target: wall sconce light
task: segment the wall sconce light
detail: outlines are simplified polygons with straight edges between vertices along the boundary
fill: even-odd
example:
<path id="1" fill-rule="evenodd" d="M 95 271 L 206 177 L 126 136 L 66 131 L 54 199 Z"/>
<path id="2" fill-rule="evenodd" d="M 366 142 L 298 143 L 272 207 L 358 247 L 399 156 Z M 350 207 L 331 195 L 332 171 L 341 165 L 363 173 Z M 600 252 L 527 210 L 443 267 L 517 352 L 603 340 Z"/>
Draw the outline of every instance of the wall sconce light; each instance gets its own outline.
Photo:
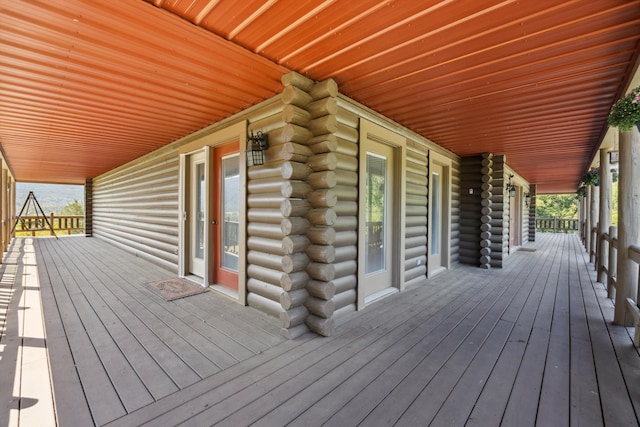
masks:
<path id="1" fill-rule="evenodd" d="M 612 164 L 617 164 L 619 161 L 619 151 L 609 151 L 609 163 Z"/>
<path id="2" fill-rule="evenodd" d="M 264 152 L 268 147 L 267 135 L 259 130 L 255 135 L 252 130 L 250 136 L 247 137 L 247 148 L 246 152 L 247 160 L 247 166 L 255 166 L 264 164 Z"/>
<path id="3" fill-rule="evenodd" d="M 528 209 L 530 207 L 531 197 L 530 193 L 526 193 L 524 194 L 525 204 Z"/>
<path id="4" fill-rule="evenodd" d="M 507 183 L 505 188 L 509 193 L 509 197 L 516 197 L 517 191 L 515 186 L 512 182 L 512 180 L 514 176 L 513 174 L 510 174 L 509 178 L 509 182 Z"/>

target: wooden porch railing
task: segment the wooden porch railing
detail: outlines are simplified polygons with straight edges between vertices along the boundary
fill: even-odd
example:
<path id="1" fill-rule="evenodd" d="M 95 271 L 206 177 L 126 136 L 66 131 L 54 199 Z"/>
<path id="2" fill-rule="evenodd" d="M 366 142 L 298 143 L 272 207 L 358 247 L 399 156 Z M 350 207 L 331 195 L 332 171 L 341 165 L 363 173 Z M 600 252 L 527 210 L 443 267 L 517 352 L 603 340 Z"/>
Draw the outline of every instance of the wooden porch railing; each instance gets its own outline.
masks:
<path id="1" fill-rule="evenodd" d="M 619 246 L 617 236 L 617 227 L 611 226 L 608 233 L 602 234 L 601 239 L 607 242 L 608 250 L 608 259 L 599 261 L 601 263 L 596 262 L 596 267 L 601 264 L 601 270 L 606 276 L 606 282 L 608 298 L 615 299 L 615 294 L 618 287 L 617 276 L 617 259 Z M 631 298 L 626 298 L 626 304 L 628 313 L 633 317 L 635 330 L 634 339 L 634 345 L 640 348 L 640 309 L 636 301 Z M 628 251 L 628 259 L 636 263 L 640 271 L 640 245 L 634 244 L 629 246 Z"/>
<path id="2" fill-rule="evenodd" d="M 536 231 L 541 232 L 564 233 L 573 233 L 578 231 L 579 223 L 578 219 L 566 218 L 536 218 Z"/>
<path id="3" fill-rule="evenodd" d="M 66 234 L 80 233 L 84 232 L 84 215 L 57 215 L 52 213 L 47 217 L 55 233 L 66 232 Z M 48 225 L 42 216 L 22 216 L 16 225 L 15 229 L 16 235 L 27 235 L 34 236 L 49 232 L 51 234 Z"/>
<path id="4" fill-rule="evenodd" d="M 636 301 L 631 298 L 627 298 L 626 303 L 629 314 L 633 317 L 634 321 L 635 332 L 634 337 L 634 344 L 636 347 L 640 347 L 640 309 Z M 630 245 L 628 249 L 628 256 L 630 260 L 634 262 L 640 267 L 640 245 Z"/>

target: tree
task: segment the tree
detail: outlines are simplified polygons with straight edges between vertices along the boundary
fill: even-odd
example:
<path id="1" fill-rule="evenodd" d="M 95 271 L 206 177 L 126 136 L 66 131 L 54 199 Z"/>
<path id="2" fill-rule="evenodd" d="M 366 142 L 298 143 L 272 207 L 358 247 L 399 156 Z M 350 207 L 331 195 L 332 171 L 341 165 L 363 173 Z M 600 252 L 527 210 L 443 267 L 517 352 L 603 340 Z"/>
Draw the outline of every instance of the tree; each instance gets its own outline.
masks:
<path id="1" fill-rule="evenodd" d="M 62 215 L 84 215 L 84 208 L 82 204 L 76 200 L 73 201 L 64 206 L 61 212 Z"/>
<path id="2" fill-rule="evenodd" d="M 536 218 L 577 218 L 577 200 L 574 194 L 563 194 L 561 195 L 538 195 L 536 198 Z"/>

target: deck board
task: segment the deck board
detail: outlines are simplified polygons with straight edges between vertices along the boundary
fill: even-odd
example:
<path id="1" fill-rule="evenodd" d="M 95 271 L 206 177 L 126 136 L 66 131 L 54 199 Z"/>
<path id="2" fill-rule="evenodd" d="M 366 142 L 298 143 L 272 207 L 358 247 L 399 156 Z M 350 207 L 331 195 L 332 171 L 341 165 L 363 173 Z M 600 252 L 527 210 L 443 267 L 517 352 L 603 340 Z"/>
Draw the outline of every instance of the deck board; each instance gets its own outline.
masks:
<path id="1" fill-rule="evenodd" d="M 169 272 L 94 238 L 36 239 L 36 249 L 58 425 L 107 425 L 111 427 L 137 425 L 260 425 L 431 425 L 435 426 L 560 425 L 638 425 L 640 398 L 640 354 L 632 347 L 629 329 L 612 324 L 613 308 L 576 236 L 540 234 L 534 252 L 516 252 L 503 269 L 488 271 L 462 265 L 428 280 L 426 285 L 411 288 L 344 317 L 333 335 L 326 338 L 309 333 L 293 340 L 282 339 L 277 321 L 212 292 L 166 303 L 142 284 L 171 276 Z M 19 346 L 12 347 L 6 333 L 15 334 L 16 301 L 8 309 L 0 344 L 4 344 L 0 366 L 25 353 Z M 11 264 L 1 265 L 0 310 L 13 298 L 6 296 Z M 0 398 L 12 397 L 5 388 L 14 385 L 0 378 Z"/>
<path id="2" fill-rule="evenodd" d="M 54 266 L 55 274 L 49 275 L 54 295 L 61 301 L 58 308 L 66 314 L 61 319 L 68 332 L 78 334 L 68 340 L 73 353 L 86 360 L 86 368 L 78 368 L 79 377 L 96 424 L 101 425 L 171 394 L 267 349 L 269 345 L 254 339 L 246 346 L 224 334 L 208 322 L 172 302 L 166 302 L 141 285 L 150 281 L 170 277 L 170 273 L 141 261 L 105 243 L 88 239 L 38 240 L 37 246 L 46 264 Z M 272 335 L 262 341 L 280 343 L 285 339 Z M 249 335 L 239 332 L 240 342 Z M 89 366 L 93 366 L 95 372 L 90 371 Z"/>
<path id="3" fill-rule="evenodd" d="M 539 307 L 545 287 L 548 281 L 551 265 L 553 260 L 551 256 L 546 255 L 543 262 L 538 268 L 536 273 L 529 276 L 533 281 L 525 303 L 518 315 L 511 318 L 507 312 L 503 318 L 514 322 L 514 326 L 492 370 L 483 386 L 482 390 L 476 400 L 467 422 L 469 426 L 490 425 L 499 425 L 508 402 L 514 382 L 521 364 Z"/>
<path id="4" fill-rule="evenodd" d="M 513 281 L 523 280 L 523 284 L 520 288 L 478 353 L 466 368 L 462 376 L 440 407 L 432 422 L 433 426 L 444 426 L 461 425 L 467 422 L 474 425 L 474 420 L 485 424 L 490 421 L 497 425 L 501 419 L 494 414 L 502 415 L 508 396 L 504 386 L 513 384 L 515 360 L 519 362 L 523 346 L 518 344 L 524 343 L 528 337 L 538 300 L 535 292 L 539 278 L 551 261 L 549 256 L 537 258 L 532 270 L 537 274 L 528 274 L 525 279 L 516 276 Z M 480 397 L 485 389 L 491 391 L 487 394 L 495 400 L 490 403 L 493 414 L 471 416 L 473 411 L 480 411 L 481 406 Z M 496 383 L 491 383 L 492 376 L 497 375 L 501 376 Z M 502 375 L 509 371 L 511 375 Z M 499 390 L 493 389 L 494 384 Z"/>
<path id="5" fill-rule="evenodd" d="M 569 295 L 568 248 L 563 244 L 559 249 L 557 258 L 558 274 L 555 284 L 555 297 L 553 303 L 551 316 L 548 320 L 550 328 L 546 358 L 540 393 L 540 400 L 538 404 L 538 415 L 536 421 L 539 425 L 569 425 L 569 393 L 570 387 L 568 375 L 559 375 L 558 372 L 570 372 L 570 364 L 571 346 L 569 320 Z"/>

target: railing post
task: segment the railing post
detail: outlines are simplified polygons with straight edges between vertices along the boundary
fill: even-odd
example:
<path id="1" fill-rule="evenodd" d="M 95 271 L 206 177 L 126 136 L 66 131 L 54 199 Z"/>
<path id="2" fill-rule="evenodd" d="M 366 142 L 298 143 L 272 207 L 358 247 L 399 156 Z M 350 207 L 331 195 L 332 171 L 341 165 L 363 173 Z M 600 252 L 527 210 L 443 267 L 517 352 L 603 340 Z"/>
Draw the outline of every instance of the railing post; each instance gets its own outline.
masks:
<path id="1" fill-rule="evenodd" d="M 609 228 L 611 224 L 612 210 L 612 179 L 609 161 L 609 153 L 608 149 L 600 149 L 600 171 L 599 224 L 599 235 L 602 236 Z M 605 278 L 604 267 L 608 257 L 608 246 L 605 241 L 601 238 L 598 250 L 598 255 L 597 279 L 599 283 L 604 283 Z"/>
<path id="2" fill-rule="evenodd" d="M 585 235 L 584 246 L 589 256 L 590 245 L 591 239 L 591 230 L 592 228 L 590 207 L 591 203 L 591 195 L 593 186 L 587 184 L 586 188 L 585 207 Z"/>
<path id="3" fill-rule="evenodd" d="M 614 322 L 619 325 L 632 326 L 634 321 L 626 312 L 626 299 L 631 298 L 638 302 L 638 267 L 636 263 L 629 259 L 629 246 L 640 242 L 640 185 L 640 170 L 637 166 L 640 162 L 640 133 L 635 126 L 631 131 L 620 132 L 619 147 L 618 238 L 617 275 L 617 284 L 615 306 Z"/>
<path id="4" fill-rule="evenodd" d="M 593 263 L 596 268 L 596 256 L 597 240 L 599 216 L 599 191 L 598 187 L 594 186 L 590 186 L 591 190 L 590 209 L 590 215 L 591 227 L 590 231 L 591 235 L 591 243 L 589 251 L 589 261 Z"/>
<path id="5" fill-rule="evenodd" d="M 613 299 L 615 298 L 616 287 L 615 287 L 617 271 L 617 251 L 616 247 L 617 243 L 617 226 L 609 226 L 609 238 L 610 236 L 609 245 L 608 262 L 607 271 L 607 292 L 608 298 Z"/>

